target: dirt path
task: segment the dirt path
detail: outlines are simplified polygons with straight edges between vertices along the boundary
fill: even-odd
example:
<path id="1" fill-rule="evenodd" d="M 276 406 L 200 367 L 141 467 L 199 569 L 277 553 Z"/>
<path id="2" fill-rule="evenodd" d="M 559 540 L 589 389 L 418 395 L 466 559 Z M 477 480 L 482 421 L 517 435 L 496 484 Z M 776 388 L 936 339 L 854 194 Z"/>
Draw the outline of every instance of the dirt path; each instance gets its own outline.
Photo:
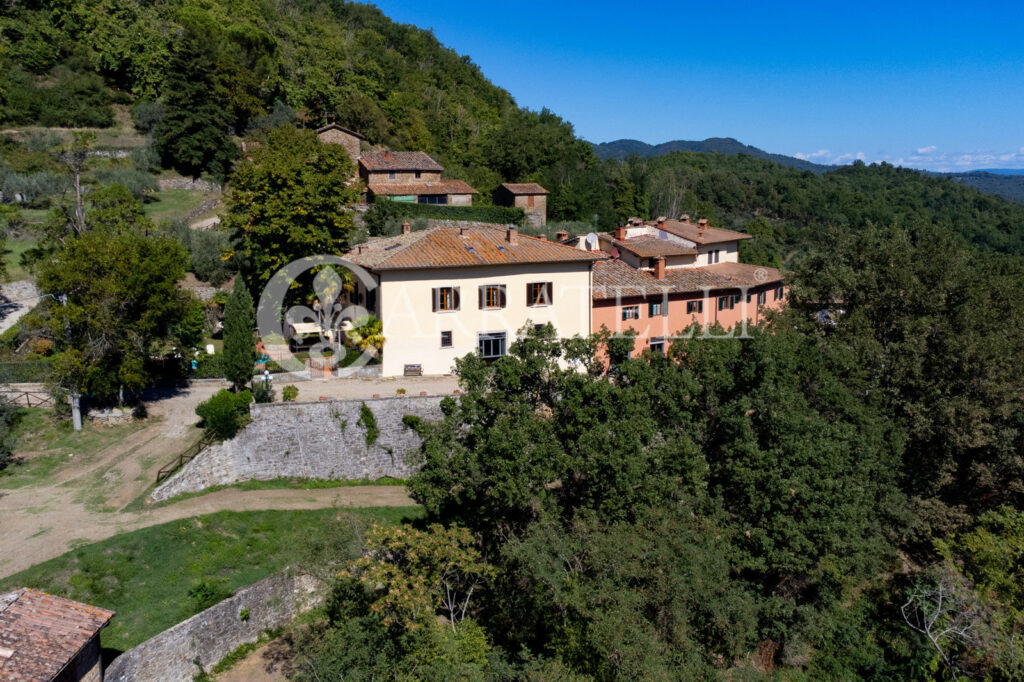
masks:
<path id="1" fill-rule="evenodd" d="M 128 511 L 123 508 L 144 493 L 154 480 L 156 471 L 197 440 L 195 406 L 221 388 L 216 385 L 196 385 L 184 391 L 154 394 L 147 404 L 150 416 L 142 427 L 107 427 L 124 429 L 126 436 L 86 457 L 68 458 L 43 480 L 18 488 L 0 490 L 0 577 L 4 577 L 61 554 L 77 546 L 136 529 L 201 514 L 227 510 L 313 509 L 331 507 L 404 506 L 414 504 L 401 486 L 358 486 L 311 490 L 223 490 L 161 507 Z M 427 378 L 395 380 L 331 380 L 299 383 L 300 400 L 314 400 L 322 396 L 341 398 L 368 398 L 375 394 L 395 395 L 397 387 L 405 388 L 409 395 L 451 393 L 456 385 L 452 377 Z"/>

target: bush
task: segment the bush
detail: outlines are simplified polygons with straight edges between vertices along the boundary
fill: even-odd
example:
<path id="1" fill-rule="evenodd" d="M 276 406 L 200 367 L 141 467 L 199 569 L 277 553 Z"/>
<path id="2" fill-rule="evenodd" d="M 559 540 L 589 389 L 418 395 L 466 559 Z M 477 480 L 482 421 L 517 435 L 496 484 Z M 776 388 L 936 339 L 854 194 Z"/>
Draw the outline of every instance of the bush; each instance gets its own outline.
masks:
<path id="1" fill-rule="evenodd" d="M 142 200 L 147 194 L 158 189 L 155 177 L 145 170 L 140 170 L 134 167 L 113 167 L 98 169 L 94 174 L 96 180 L 102 184 L 116 184 L 126 187 L 136 199 Z"/>
<path id="2" fill-rule="evenodd" d="M 266 381 L 260 377 L 252 379 L 252 394 L 253 400 L 257 403 L 271 403 L 275 401 L 276 397 L 275 392 L 270 382 Z"/>
<path id="3" fill-rule="evenodd" d="M 236 394 L 224 388 L 208 400 L 199 404 L 196 409 L 196 414 L 201 417 L 206 428 L 214 433 L 217 438 L 224 440 L 234 437 L 248 415 L 248 406 L 254 396 L 248 391 L 242 391 Z"/>
<path id="4" fill-rule="evenodd" d="M 208 355 L 202 354 L 197 359 L 197 367 L 194 376 L 197 378 L 224 378 L 224 372 L 223 357 L 219 355 Z"/>
<path id="5" fill-rule="evenodd" d="M 231 596 L 231 591 L 226 588 L 224 579 L 216 579 L 202 578 L 194 583 L 192 587 L 188 590 L 188 596 L 192 605 L 193 611 L 197 613 L 213 606 Z"/>
<path id="6" fill-rule="evenodd" d="M 51 372 L 51 363 L 47 361 L 39 361 L 37 362 L 0 362 L 0 383 L 40 383 L 45 382 L 49 379 Z"/>
<path id="7" fill-rule="evenodd" d="M 288 385 L 282 388 L 282 398 L 284 402 L 288 402 L 295 401 L 298 396 L 299 391 L 297 387 L 293 385 Z"/>
<path id="8" fill-rule="evenodd" d="M 230 236 L 225 232 L 217 230 L 197 230 L 191 230 L 187 247 L 190 253 L 190 263 L 192 271 L 198 279 L 208 282 L 214 286 L 219 286 L 231 276 L 232 270 L 229 261 L 224 260 L 224 254 L 230 247 Z"/>

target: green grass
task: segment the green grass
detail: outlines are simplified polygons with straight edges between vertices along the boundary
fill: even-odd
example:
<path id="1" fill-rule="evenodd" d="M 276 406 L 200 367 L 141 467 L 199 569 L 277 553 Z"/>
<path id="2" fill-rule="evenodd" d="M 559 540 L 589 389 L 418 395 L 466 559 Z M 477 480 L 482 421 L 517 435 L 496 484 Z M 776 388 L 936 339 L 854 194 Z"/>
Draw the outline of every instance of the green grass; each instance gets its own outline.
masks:
<path id="1" fill-rule="evenodd" d="M 346 487 L 388 485 L 386 486 L 404 486 L 406 482 L 402 479 L 386 477 L 374 480 L 365 479 L 353 480 L 286 478 L 279 478 L 267 480 L 253 480 L 232 484 L 210 486 L 204 490 L 190 493 L 183 493 L 168 499 L 148 506 L 148 508 L 155 508 L 169 505 L 222 490 L 227 489 L 250 491 L 279 489 L 300 490 L 310 490 Z M 132 511 L 147 508 L 141 501 L 148 497 L 150 489 L 126 507 L 124 511 Z"/>
<path id="2" fill-rule="evenodd" d="M 0 581 L 0 592 L 19 587 L 31 587 L 118 612 L 101 636 L 102 646 L 124 651 L 198 612 L 189 596 L 189 589 L 200 579 L 214 582 L 227 592 L 253 583 L 295 563 L 310 546 L 311 537 L 330 537 L 337 523 L 397 523 L 422 516 L 421 507 L 382 508 L 343 510 L 334 509 L 281 511 L 224 512 L 171 522 L 119 535 L 100 542 L 85 545 Z"/>
<path id="3" fill-rule="evenodd" d="M 73 459 L 76 463 L 87 462 L 100 451 L 142 428 L 146 421 L 139 420 L 123 425 L 101 426 L 85 420 L 82 432 L 75 433 L 69 422 L 55 423 L 52 418 L 52 410 L 41 408 L 21 408 L 13 432 L 16 440 L 15 457 L 25 457 L 24 461 L 13 464 L 0 471 L 0 488 L 13 489 L 44 482 Z"/>
<path id="4" fill-rule="evenodd" d="M 27 250 L 36 244 L 36 240 L 32 239 L 8 239 L 5 244 L 5 248 L 3 252 L 3 259 L 6 272 L 5 281 L 14 281 L 26 279 L 30 278 L 30 273 L 20 263 L 20 258 Z M 24 215 L 28 211 L 23 211 Z"/>
<path id="5" fill-rule="evenodd" d="M 183 220 L 188 213 L 196 208 L 208 197 L 210 193 L 191 190 L 166 190 L 153 193 L 151 200 L 147 200 L 143 207 L 145 215 L 155 222 L 170 222 L 176 220 Z"/>

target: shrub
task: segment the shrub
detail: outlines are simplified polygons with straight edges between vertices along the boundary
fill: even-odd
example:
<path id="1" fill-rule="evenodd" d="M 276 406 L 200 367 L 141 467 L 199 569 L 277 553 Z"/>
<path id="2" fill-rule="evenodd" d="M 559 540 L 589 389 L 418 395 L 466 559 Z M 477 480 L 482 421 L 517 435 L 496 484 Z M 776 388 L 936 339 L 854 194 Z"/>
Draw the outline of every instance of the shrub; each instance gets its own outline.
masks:
<path id="1" fill-rule="evenodd" d="M 275 392 L 270 382 L 265 381 L 261 378 L 254 378 L 252 382 L 252 394 L 253 400 L 257 403 L 271 403 L 275 401 L 276 397 Z"/>
<path id="2" fill-rule="evenodd" d="M 254 396 L 248 391 L 242 391 L 236 394 L 228 390 L 223 389 L 206 401 L 199 404 L 196 409 L 197 415 L 201 417 L 206 428 L 214 433 L 217 438 L 223 439 L 229 439 L 235 436 L 248 414 L 248 406 Z"/>
<path id="3" fill-rule="evenodd" d="M 282 388 L 282 398 L 284 402 L 290 402 L 295 400 L 298 396 L 299 391 L 297 387 L 293 385 L 288 385 Z"/>
<path id="4" fill-rule="evenodd" d="M 367 446 L 372 445 L 377 439 L 379 435 L 379 428 L 376 421 L 375 416 L 371 409 L 363 402 L 360 409 L 360 417 L 356 423 L 363 426 L 366 430 L 365 440 Z"/>
<path id="5" fill-rule="evenodd" d="M 202 578 L 194 583 L 188 591 L 188 595 L 195 613 L 200 612 L 210 607 L 231 596 L 231 591 L 226 588 L 223 579 L 216 579 Z"/>
<path id="6" fill-rule="evenodd" d="M 220 378 L 224 377 L 224 372 L 223 357 L 219 355 L 208 355 L 202 354 L 197 359 L 197 367 L 195 373 L 195 378 Z"/>
<path id="7" fill-rule="evenodd" d="M 230 262 L 224 259 L 224 254 L 230 247 L 230 238 L 227 233 L 217 230 L 192 230 L 190 237 L 188 247 L 190 254 L 190 263 L 192 271 L 198 279 L 209 282 L 214 286 L 219 286 L 230 277 L 232 270 Z"/>

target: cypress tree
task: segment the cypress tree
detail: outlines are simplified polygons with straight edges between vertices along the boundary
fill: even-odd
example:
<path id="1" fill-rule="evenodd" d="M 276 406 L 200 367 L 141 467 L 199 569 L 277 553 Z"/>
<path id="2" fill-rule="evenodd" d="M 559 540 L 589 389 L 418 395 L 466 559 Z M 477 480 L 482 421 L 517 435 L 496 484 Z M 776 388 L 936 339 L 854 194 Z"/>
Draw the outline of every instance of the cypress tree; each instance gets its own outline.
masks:
<path id="1" fill-rule="evenodd" d="M 225 310 L 223 339 L 224 367 L 225 376 L 237 391 L 246 387 L 252 379 L 256 353 L 253 337 L 253 330 L 255 326 L 255 313 L 253 300 L 240 274 L 235 280 L 233 291 L 226 301 Z"/>

